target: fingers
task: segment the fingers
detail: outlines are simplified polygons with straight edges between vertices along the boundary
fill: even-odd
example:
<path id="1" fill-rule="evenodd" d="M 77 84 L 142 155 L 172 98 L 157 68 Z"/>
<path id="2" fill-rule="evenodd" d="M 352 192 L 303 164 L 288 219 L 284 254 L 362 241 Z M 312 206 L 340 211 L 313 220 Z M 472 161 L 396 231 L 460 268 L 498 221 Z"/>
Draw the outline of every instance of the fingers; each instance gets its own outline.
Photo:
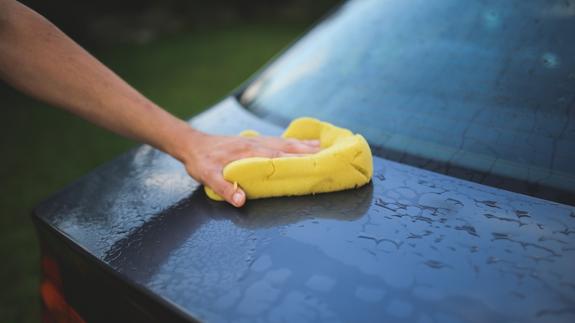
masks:
<path id="1" fill-rule="evenodd" d="M 225 155 L 225 164 L 240 159 L 252 157 L 258 157 L 273 158 L 282 157 L 282 152 L 278 150 L 271 149 L 263 147 L 253 147 L 233 154 Z"/>
<path id="2" fill-rule="evenodd" d="M 315 153 L 321 150 L 320 145 L 318 140 L 310 140 L 302 141 L 294 139 L 285 139 L 274 137 L 257 137 L 259 138 L 248 139 L 242 138 L 243 142 L 236 142 L 232 149 L 223 152 L 221 160 L 224 164 L 240 159 L 252 157 L 279 158 L 277 157 L 296 157 L 303 156 Z"/>
<path id="3" fill-rule="evenodd" d="M 308 145 L 316 147 L 320 147 L 320 140 L 304 140 L 300 141 Z"/>
<path id="4" fill-rule="evenodd" d="M 236 157 L 242 158 L 255 157 L 277 158 L 280 157 L 299 157 L 306 156 L 312 153 L 316 152 L 316 150 L 310 150 L 308 149 L 301 152 L 302 150 L 293 149 L 289 151 L 300 151 L 296 153 L 292 152 L 285 152 L 281 150 L 272 149 L 264 148 L 256 148 L 258 149 L 253 149 L 245 152 Z M 236 158 L 229 160 L 232 161 L 236 159 Z"/>
<path id="5" fill-rule="evenodd" d="M 204 182 L 214 191 L 223 198 L 229 203 L 237 207 L 240 207 L 244 205 L 246 199 L 245 194 L 242 189 L 224 179 L 221 174 L 217 173 L 211 173 L 209 179 Z"/>
<path id="6" fill-rule="evenodd" d="M 319 140 L 306 140 L 286 139 L 274 137 L 255 137 L 251 138 L 235 137 L 219 137 L 206 135 L 196 142 L 191 154 L 185 159 L 186 169 L 190 175 L 207 186 L 229 203 L 237 207 L 244 206 L 246 199 L 246 194 L 242 189 L 225 180 L 222 173 L 223 168 L 231 162 L 248 157 L 265 157 L 269 158 L 286 157 L 297 157 L 317 153 L 321 149 Z"/>
<path id="7" fill-rule="evenodd" d="M 318 152 L 320 149 L 319 141 L 315 140 L 302 141 L 294 139 L 286 139 L 288 140 L 283 140 L 283 144 L 281 148 L 284 153 L 301 154 L 310 154 Z"/>
<path id="8" fill-rule="evenodd" d="M 310 154 L 304 154 L 288 153 L 280 152 L 279 155 L 279 157 L 301 157 L 309 155 Z"/>
<path id="9" fill-rule="evenodd" d="M 278 138 L 268 137 L 262 139 L 264 140 L 263 144 L 272 149 L 281 151 L 282 153 L 299 154 L 312 154 L 318 152 L 320 149 L 320 144 L 319 140 L 306 140 L 302 141 L 294 139 L 286 139 Z"/>

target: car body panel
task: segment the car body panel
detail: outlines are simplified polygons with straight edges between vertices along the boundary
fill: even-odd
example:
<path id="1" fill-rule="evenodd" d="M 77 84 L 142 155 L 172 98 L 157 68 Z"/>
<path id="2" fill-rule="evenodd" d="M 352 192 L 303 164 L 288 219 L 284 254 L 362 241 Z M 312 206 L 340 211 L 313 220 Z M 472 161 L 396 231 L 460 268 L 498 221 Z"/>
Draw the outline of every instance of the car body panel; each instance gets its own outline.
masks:
<path id="1" fill-rule="evenodd" d="M 439 174 L 375 157 L 373 181 L 368 185 L 354 190 L 309 196 L 255 200 L 240 209 L 208 199 L 199 185 L 187 175 L 182 165 L 167 155 L 145 145 L 136 148 L 90 173 L 40 204 L 33 213 L 39 225 L 50 227 L 63 239 L 80 248 L 126 283 L 137 287 L 164 304 L 197 319 L 212 322 L 265 322 L 287 321 L 298 322 L 465 321 L 536 321 L 573 322 L 575 316 L 575 208 Z M 282 129 L 261 119 L 242 108 L 232 96 L 190 121 L 193 126 L 210 133 L 235 134 L 244 129 L 255 129 L 263 134 L 278 135 Z"/>
<path id="2" fill-rule="evenodd" d="M 303 114 L 336 124 L 362 134 L 384 158 L 464 179 L 567 204 L 575 205 L 575 107 L 575 25 L 573 1 L 475 0 L 414 0 L 410 1 L 350 0 L 287 50 L 251 81 L 241 95 L 241 104 L 264 118 L 284 124 Z"/>

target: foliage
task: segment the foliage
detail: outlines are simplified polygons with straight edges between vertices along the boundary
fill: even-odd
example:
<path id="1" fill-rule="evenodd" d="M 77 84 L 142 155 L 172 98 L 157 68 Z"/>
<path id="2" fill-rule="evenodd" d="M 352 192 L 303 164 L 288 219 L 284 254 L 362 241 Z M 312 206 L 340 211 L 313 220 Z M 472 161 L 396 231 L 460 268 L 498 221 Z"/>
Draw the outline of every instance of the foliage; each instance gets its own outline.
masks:
<path id="1" fill-rule="evenodd" d="M 39 259 L 38 247 L 29 213 L 34 204 L 95 167 L 129 148 L 133 143 L 97 128 L 79 119 L 18 94 L 0 83 L 0 102 L 4 121 L 0 131 L 0 248 L 0 280 L 3 284 L 0 293 L 0 322 L 39 322 L 38 283 Z M 238 85 L 281 48 L 303 31 L 304 25 L 274 25 L 268 24 L 236 25 L 232 28 L 208 29 L 175 35 L 142 45 L 128 45 L 118 46 L 96 55 L 142 92 L 173 113 L 182 117 L 189 117 L 217 101 Z"/>

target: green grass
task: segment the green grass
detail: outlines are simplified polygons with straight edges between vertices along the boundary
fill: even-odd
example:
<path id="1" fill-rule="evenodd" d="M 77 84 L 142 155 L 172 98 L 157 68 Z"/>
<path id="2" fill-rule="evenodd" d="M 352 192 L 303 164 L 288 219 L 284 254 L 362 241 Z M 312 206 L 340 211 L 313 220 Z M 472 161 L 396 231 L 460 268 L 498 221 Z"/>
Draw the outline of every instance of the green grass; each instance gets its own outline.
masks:
<path id="1" fill-rule="evenodd" d="M 39 279 L 39 252 L 34 230 L 29 217 L 30 210 L 37 202 L 93 168 L 131 147 L 134 143 L 106 132 L 61 111 L 29 99 L 0 84 L 0 104 L 2 116 L 0 131 L 0 254 L 1 258 L 0 273 L 0 322 L 37 322 L 39 318 L 39 300 L 37 291 Z M 181 117 L 190 117 L 214 103 L 231 91 L 305 29 L 303 25 L 235 25 L 225 29 L 205 30 L 172 36 L 144 45 L 120 46 L 95 55 L 144 94 L 171 112 Z"/>

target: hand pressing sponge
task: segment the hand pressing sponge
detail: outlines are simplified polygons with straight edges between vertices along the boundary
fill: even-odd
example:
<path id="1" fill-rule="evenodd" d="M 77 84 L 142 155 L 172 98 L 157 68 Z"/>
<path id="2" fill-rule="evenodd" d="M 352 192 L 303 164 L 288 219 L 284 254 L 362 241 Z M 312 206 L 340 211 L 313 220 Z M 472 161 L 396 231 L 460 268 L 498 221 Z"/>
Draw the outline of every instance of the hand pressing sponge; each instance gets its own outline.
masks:
<path id="1" fill-rule="evenodd" d="M 247 158 L 232 162 L 225 166 L 222 174 L 226 180 L 240 186 L 244 191 L 248 199 L 271 197 L 302 195 L 337 191 L 359 187 L 368 183 L 371 179 L 373 172 L 373 164 L 371 150 L 365 138 L 358 134 L 354 134 L 349 130 L 337 127 L 329 123 L 306 117 L 293 120 L 281 137 L 303 140 L 310 140 L 319 139 L 322 150 L 314 154 L 298 157 L 263 158 L 259 157 Z M 205 186 L 205 192 L 212 200 L 224 200 L 211 189 Z M 246 136 L 256 136 L 257 132 L 249 130 L 240 134 Z"/>

